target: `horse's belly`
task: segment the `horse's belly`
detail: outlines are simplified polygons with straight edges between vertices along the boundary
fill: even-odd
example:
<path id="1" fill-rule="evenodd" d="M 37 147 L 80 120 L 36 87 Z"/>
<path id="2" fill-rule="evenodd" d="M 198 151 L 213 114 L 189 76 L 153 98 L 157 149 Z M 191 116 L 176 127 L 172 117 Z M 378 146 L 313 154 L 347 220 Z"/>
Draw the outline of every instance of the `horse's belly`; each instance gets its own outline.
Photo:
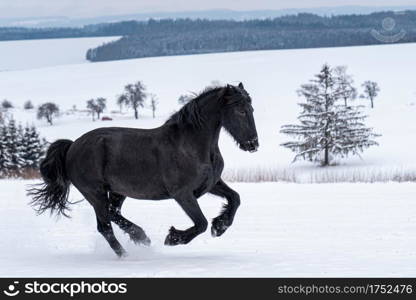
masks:
<path id="1" fill-rule="evenodd" d="M 168 199 L 169 195 L 165 188 L 163 183 L 160 178 L 152 178 L 145 176 L 141 178 L 134 176 L 133 177 L 127 176 L 122 176 L 113 179 L 110 184 L 111 190 L 122 195 L 133 198 L 138 199 L 159 200 Z"/>

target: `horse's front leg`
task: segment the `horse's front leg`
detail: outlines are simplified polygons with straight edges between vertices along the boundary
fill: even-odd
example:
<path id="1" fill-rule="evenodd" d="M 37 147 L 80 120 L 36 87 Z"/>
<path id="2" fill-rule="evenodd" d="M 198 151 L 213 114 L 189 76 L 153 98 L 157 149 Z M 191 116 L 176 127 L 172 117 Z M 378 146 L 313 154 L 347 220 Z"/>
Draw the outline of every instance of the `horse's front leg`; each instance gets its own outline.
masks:
<path id="1" fill-rule="evenodd" d="M 172 246 L 182 244 L 187 244 L 198 235 L 207 230 L 208 223 L 200 208 L 196 198 L 191 194 L 189 195 L 182 195 L 174 198 L 177 202 L 194 223 L 194 226 L 186 230 L 177 230 L 172 226 L 165 240 L 165 245 L 170 245 Z"/>
<path id="2" fill-rule="evenodd" d="M 220 215 L 213 219 L 212 223 L 211 232 L 214 237 L 220 236 L 232 225 L 234 217 L 238 208 L 240 204 L 240 199 L 239 194 L 225 184 L 221 178 L 214 187 L 208 192 L 214 195 L 222 197 L 227 199 L 227 203 L 224 207 Z"/>

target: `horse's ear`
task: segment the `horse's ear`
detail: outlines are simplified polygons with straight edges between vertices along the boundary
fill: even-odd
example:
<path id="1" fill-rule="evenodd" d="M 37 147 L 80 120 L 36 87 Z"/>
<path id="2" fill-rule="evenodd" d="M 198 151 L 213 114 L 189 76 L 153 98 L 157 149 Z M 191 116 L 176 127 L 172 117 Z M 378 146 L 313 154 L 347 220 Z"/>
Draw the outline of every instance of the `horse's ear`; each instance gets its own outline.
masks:
<path id="1" fill-rule="evenodd" d="M 240 82 L 238 86 L 239 88 L 244 90 L 244 86 L 242 82 Z"/>

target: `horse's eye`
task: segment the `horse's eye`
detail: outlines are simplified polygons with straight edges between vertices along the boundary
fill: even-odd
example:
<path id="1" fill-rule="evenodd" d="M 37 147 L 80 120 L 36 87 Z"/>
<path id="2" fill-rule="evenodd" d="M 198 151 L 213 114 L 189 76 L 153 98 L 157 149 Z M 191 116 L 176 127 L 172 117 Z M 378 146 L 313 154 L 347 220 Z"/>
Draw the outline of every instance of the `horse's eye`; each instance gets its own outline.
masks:
<path id="1" fill-rule="evenodd" d="M 246 114 L 246 111 L 242 110 L 238 110 L 237 112 L 239 112 L 237 113 L 243 116 L 247 115 Z"/>

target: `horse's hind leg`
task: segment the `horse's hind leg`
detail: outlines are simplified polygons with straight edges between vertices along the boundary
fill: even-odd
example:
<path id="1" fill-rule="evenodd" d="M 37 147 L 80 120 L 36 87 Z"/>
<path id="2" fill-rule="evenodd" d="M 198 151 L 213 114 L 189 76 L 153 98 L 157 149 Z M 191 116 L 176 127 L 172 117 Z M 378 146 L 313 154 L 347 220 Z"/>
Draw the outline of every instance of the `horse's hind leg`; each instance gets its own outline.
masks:
<path id="1" fill-rule="evenodd" d="M 177 202 L 194 223 L 194 226 L 184 231 L 175 229 L 173 226 L 171 227 L 168 235 L 165 240 L 165 245 L 170 245 L 187 244 L 198 235 L 205 231 L 207 228 L 208 223 L 201 210 L 198 203 L 196 198 L 192 195 L 181 195 L 183 196 L 175 197 L 175 199 Z"/>
<path id="2" fill-rule="evenodd" d="M 150 240 L 145 233 L 143 229 L 122 216 L 121 213 L 121 208 L 123 203 L 126 198 L 125 196 L 110 192 L 109 195 L 110 204 L 109 211 L 110 209 L 111 220 L 119 226 L 122 230 L 128 234 L 133 242 L 142 244 L 146 245 L 150 245 L 151 241 Z"/>
<path id="3" fill-rule="evenodd" d="M 212 223 L 211 232 L 213 237 L 221 236 L 227 229 L 227 228 L 231 226 L 236 212 L 240 204 L 240 198 L 238 193 L 233 190 L 220 179 L 217 183 L 212 189 L 209 193 L 216 195 L 227 199 L 227 203 L 224 207 L 222 212 L 220 215 L 213 219 Z"/>
<path id="4" fill-rule="evenodd" d="M 102 234 L 109 244 L 113 250 L 119 257 L 123 256 L 126 252 L 116 238 L 113 231 L 111 223 L 111 219 L 109 207 L 109 203 L 106 191 L 97 193 L 97 192 L 90 193 L 82 192 L 82 193 L 90 204 L 92 205 L 95 211 L 97 219 L 97 230 Z"/>
<path id="5" fill-rule="evenodd" d="M 112 223 L 108 220 L 103 221 L 102 219 L 97 216 L 97 227 L 98 231 L 102 234 L 109 244 L 110 246 L 117 255 L 117 256 L 121 257 L 125 255 L 127 253 L 126 252 L 116 238 L 113 231 L 111 224 Z"/>

